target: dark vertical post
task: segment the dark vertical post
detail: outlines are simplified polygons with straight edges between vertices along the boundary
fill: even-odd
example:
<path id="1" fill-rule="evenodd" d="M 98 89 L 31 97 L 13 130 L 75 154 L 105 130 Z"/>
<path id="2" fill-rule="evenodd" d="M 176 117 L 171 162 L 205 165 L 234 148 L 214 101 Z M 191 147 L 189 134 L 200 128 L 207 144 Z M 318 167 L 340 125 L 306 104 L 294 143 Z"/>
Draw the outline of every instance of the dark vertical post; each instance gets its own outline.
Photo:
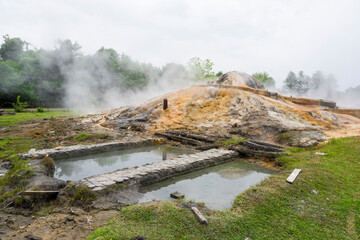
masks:
<path id="1" fill-rule="evenodd" d="M 163 99 L 163 110 L 166 110 L 168 107 L 168 100 L 167 99 Z"/>

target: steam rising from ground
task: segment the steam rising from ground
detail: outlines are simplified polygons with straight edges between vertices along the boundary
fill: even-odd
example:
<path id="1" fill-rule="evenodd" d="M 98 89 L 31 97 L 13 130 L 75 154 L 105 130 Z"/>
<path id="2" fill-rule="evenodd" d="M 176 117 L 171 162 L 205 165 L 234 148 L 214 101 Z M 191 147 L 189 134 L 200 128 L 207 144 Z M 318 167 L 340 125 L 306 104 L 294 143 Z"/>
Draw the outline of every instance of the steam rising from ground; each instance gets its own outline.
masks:
<path id="1" fill-rule="evenodd" d="M 348 89 L 344 91 L 340 91 L 338 85 L 338 81 L 332 74 L 326 75 L 319 71 L 318 71 L 313 74 L 312 78 L 305 75 L 305 79 L 302 85 L 304 86 L 297 89 L 289 89 L 286 85 L 286 80 L 284 81 L 284 85 L 281 89 L 273 88 L 267 90 L 278 92 L 284 95 L 298 97 L 331 100 L 337 103 L 337 106 L 345 108 L 360 108 L 360 84 L 356 87 Z"/>
<path id="2" fill-rule="evenodd" d="M 124 72 L 129 71 L 134 76 L 134 81 L 147 80 L 141 87 L 136 85 L 133 87 L 129 87 L 129 80 L 120 73 L 114 72 L 114 68 L 109 67 L 111 65 L 108 54 L 103 54 L 97 53 L 90 56 L 84 56 L 74 59 L 64 54 L 58 56 L 61 60 L 56 63 L 59 67 L 61 74 L 65 78 L 64 90 L 65 94 L 64 99 L 64 105 L 68 108 L 84 112 L 89 112 L 112 109 L 123 106 L 136 104 L 143 101 L 170 91 L 186 87 L 199 82 L 195 80 L 194 74 L 183 66 L 178 64 L 168 64 L 161 69 L 148 64 L 141 64 L 133 61 L 127 56 L 121 55 L 127 62 L 122 67 Z M 42 66 L 49 65 L 49 59 L 42 58 L 45 60 Z"/>

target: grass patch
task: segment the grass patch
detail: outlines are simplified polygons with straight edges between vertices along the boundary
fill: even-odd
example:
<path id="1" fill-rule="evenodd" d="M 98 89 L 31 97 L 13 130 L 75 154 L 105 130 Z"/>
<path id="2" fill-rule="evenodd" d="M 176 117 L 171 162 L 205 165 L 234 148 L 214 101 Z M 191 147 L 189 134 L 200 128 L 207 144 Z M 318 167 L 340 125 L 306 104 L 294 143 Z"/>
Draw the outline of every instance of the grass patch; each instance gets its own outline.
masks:
<path id="1" fill-rule="evenodd" d="M 65 187 L 66 194 L 66 198 L 71 204 L 78 205 L 85 207 L 91 203 L 92 201 L 96 199 L 96 194 L 86 186 L 84 185 L 78 185 L 72 184 Z"/>
<path id="2" fill-rule="evenodd" d="M 14 156 L 10 159 L 13 166 L 3 177 L 0 177 L 0 202 L 1 204 L 18 193 L 22 191 L 28 182 L 29 179 L 34 173 L 28 164 L 28 160 L 19 159 L 18 157 Z"/>
<path id="3" fill-rule="evenodd" d="M 225 147 L 228 147 L 232 145 L 237 145 L 244 142 L 246 140 L 243 138 L 235 138 L 233 137 L 226 141 L 221 141 L 220 144 L 221 145 Z"/>
<path id="4" fill-rule="evenodd" d="M 32 148 L 33 144 L 34 144 L 32 139 L 26 138 L 10 137 L 6 137 L 4 138 L 0 138 L 0 159 L 2 159 L 14 154 L 23 153 L 28 151 Z"/>
<path id="5" fill-rule="evenodd" d="M 98 139 L 107 139 L 111 138 L 111 136 L 107 134 L 93 134 L 81 133 L 73 138 L 75 139 L 73 140 L 80 141 L 84 141 Z"/>
<path id="6" fill-rule="evenodd" d="M 251 188 L 237 196 L 231 209 L 223 211 L 214 211 L 205 217 L 210 221 L 208 226 L 201 225 L 190 210 L 177 207 L 175 203 L 167 202 L 155 205 L 134 205 L 122 209 L 118 216 L 103 227 L 96 230 L 88 239 L 129 239 L 134 236 L 141 235 L 149 239 L 243 239 L 247 238 L 256 239 L 358 239 L 360 235 L 360 186 L 359 182 L 360 170 L 360 137 L 330 140 L 327 144 L 305 150 L 299 149 L 292 149 L 289 154 L 281 156 L 277 161 L 283 162 L 283 171 L 265 180 L 260 184 Z M 294 168 L 301 168 L 302 172 L 293 184 L 286 183 L 286 179 Z M 317 150 L 327 154 L 323 156 L 316 154 Z"/>
<path id="7" fill-rule="evenodd" d="M 13 126 L 20 123 L 31 120 L 36 119 L 42 118 L 59 117 L 64 117 L 76 115 L 76 113 L 74 112 L 70 112 L 62 110 L 52 110 L 54 111 L 34 112 L 26 112 L 16 113 L 16 115 L 8 115 L 0 116 L 0 128 L 2 127 L 6 127 Z"/>

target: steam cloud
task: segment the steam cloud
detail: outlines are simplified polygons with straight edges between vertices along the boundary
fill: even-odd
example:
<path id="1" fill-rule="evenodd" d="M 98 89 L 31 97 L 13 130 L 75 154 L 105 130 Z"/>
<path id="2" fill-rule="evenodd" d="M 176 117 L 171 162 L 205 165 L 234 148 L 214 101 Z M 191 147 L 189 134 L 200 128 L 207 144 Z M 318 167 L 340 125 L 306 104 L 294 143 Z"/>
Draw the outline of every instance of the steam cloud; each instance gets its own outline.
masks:
<path id="1" fill-rule="evenodd" d="M 153 67 L 151 64 L 137 64 L 142 68 L 138 70 L 144 74 L 148 82 L 145 87 L 141 88 L 130 89 L 126 87 L 125 80 L 121 75 L 114 73 L 107 65 L 108 57 L 103 54 L 98 54 L 77 58 L 69 62 L 70 55 L 62 53 L 57 61 L 61 74 L 65 79 L 64 90 L 65 94 L 64 101 L 64 105 L 68 108 L 84 112 L 90 112 L 102 110 L 106 110 L 128 105 L 132 105 L 162 94 L 178 89 L 186 87 L 199 82 L 194 80 L 194 74 L 181 65 L 172 63 L 165 66 L 161 69 Z M 44 66 L 52 64 L 49 58 L 43 57 L 42 65 Z"/>
<path id="2" fill-rule="evenodd" d="M 284 87 L 280 89 L 272 87 L 267 90 L 274 91 L 280 93 L 284 95 L 298 97 L 318 99 L 322 99 L 331 100 L 337 103 L 337 106 L 344 108 L 360 108 L 360 84 L 356 87 L 348 89 L 344 91 L 340 91 L 338 87 L 338 83 L 336 79 L 332 74 L 325 76 L 319 71 L 321 80 L 319 82 L 315 87 L 309 88 L 309 90 L 303 93 L 300 93 L 296 91 L 285 88 Z"/>

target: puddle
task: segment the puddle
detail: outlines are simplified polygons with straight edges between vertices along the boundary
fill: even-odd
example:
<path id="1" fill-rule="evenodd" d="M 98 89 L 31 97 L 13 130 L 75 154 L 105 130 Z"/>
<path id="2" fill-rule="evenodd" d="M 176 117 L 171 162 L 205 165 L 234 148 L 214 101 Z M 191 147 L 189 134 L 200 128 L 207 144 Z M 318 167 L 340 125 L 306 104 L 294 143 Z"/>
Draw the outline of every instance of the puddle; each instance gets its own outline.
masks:
<path id="1" fill-rule="evenodd" d="M 188 200 L 193 200 L 197 202 L 204 202 L 208 208 L 219 210 L 222 210 L 230 208 L 235 197 L 237 195 L 268 177 L 275 172 L 271 170 L 247 163 L 241 160 L 235 160 L 235 161 L 227 163 L 179 176 L 157 183 L 141 187 L 139 191 L 143 195 L 139 200 L 139 202 L 147 202 L 153 200 L 174 200 L 170 197 L 170 193 L 177 191 L 185 194 L 185 198 Z"/>
<path id="2" fill-rule="evenodd" d="M 91 176 L 115 171 L 115 170 L 137 166 L 173 158 L 183 154 L 190 154 L 195 152 L 192 150 L 162 146 L 150 146 L 144 147 L 123 150 L 119 151 L 103 153 L 98 154 L 66 159 L 56 160 L 55 163 L 55 168 L 54 177 L 65 181 L 68 180 L 76 181 Z"/>

